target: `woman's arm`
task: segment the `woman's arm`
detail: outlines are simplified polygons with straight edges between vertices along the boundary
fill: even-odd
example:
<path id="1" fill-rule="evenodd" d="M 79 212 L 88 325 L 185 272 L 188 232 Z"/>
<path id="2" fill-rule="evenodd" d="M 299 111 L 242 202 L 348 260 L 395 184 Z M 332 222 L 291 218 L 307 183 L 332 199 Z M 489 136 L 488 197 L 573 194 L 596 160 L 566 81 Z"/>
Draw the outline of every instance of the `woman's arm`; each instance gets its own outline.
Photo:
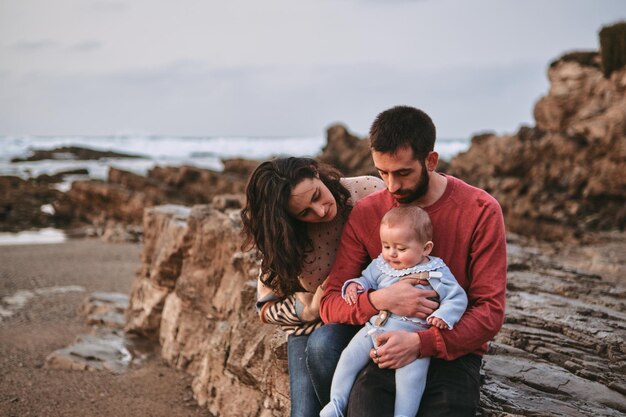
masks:
<path id="1" fill-rule="evenodd" d="M 316 298 L 314 294 L 308 293 L 298 293 L 287 296 L 281 296 L 272 291 L 269 287 L 265 286 L 259 276 L 257 283 L 257 298 L 256 307 L 262 322 L 284 326 L 297 326 L 319 320 L 319 300 L 321 294 Z M 317 300 L 317 307 L 315 307 L 315 300 Z"/>

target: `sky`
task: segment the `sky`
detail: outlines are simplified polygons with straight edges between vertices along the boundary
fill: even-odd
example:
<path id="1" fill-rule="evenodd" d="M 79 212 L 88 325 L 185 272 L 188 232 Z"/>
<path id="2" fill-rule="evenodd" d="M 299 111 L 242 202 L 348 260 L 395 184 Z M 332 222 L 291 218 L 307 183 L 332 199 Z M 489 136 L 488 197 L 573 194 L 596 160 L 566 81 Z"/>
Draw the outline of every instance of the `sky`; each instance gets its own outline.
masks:
<path id="1" fill-rule="evenodd" d="M 514 133 L 522 125 L 534 125 L 532 114 L 535 101 L 548 92 L 547 65 L 569 50 L 598 50 L 598 33 L 602 26 L 626 19 L 626 3 L 621 0 L 222 0 L 0 0 L 0 135 L 74 135 L 143 134 L 199 136 L 320 136 L 331 123 L 341 122 L 358 135 L 365 135 L 377 113 L 398 104 L 412 105 L 430 113 L 442 138 L 467 138 L 479 132 Z"/>

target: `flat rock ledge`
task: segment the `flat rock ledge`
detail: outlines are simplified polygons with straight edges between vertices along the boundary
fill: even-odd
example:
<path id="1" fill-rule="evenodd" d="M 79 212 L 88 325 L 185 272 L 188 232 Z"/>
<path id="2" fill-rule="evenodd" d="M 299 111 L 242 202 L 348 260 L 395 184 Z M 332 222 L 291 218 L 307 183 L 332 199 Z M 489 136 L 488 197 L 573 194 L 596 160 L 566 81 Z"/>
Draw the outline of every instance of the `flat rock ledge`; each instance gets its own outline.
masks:
<path id="1" fill-rule="evenodd" d="M 215 416 L 244 415 L 262 417 L 286 415 L 290 409 L 285 335 L 274 326 L 260 324 L 254 306 L 258 262 L 254 254 L 241 252 L 239 211 L 200 205 L 187 212 L 175 207 L 148 209 L 144 215 L 145 239 L 142 268 L 135 280 L 127 313 L 126 330 L 160 340 L 162 356 L 171 366 L 185 370 L 194 377 L 192 387 L 195 399 Z M 509 265 L 506 321 L 484 361 L 481 406 L 482 416 L 622 416 L 626 410 L 626 287 L 618 281 L 605 279 L 594 270 L 603 271 L 603 248 L 585 247 L 583 252 L 595 261 L 590 264 L 566 262 L 517 236 L 510 234 L 508 247 Z M 624 234 L 611 237 L 624 247 Z M 618 260 L 623 264 L 624 250 Z"/>
<path id="2" fill-rule="evenodd" d="M 86 371 L 100 371 L 104 370 L 116 373 L 122 373 L 126 371 L 132 366 L 139 366 L 151 351 L 150 343 L 145 340 L 134 335 L 126 335 L 122 329 L 124 324 L 124 313 L 128 306 L 128 298 L 126 294 L 115 293 L 95 292 L 86 299 L 81 308 L 81 313 L 85 318 L 86 323 L 93 326 L 93 334 L 80 334 L 70 346 L 54 351 L 46 358 L 44 366 L 49 369 L 75 370 Z"/>

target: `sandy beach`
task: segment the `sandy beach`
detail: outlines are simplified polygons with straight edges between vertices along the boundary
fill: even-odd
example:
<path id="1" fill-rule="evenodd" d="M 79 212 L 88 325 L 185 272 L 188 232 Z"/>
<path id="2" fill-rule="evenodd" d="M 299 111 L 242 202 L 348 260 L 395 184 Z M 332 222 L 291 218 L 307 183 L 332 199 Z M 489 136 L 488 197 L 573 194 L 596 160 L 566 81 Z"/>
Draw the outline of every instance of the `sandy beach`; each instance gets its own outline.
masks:
<path id="1" fill-rule="evenodd" d="M 68 371 L 44 368 L 45 359 L 51 352 L 69 345 L 80 334 L 88 334 L 91 330 L 79 313 L 80 305 L 90 293 L 97 291 L 128 293 L 135 273 L 140 265 L 140 245 L 131 243 L 115 244 L 92 239 L 83 239 L 48 245 L 0 246 L 0 298 L 13 296 L 21 290 L 52 290 L 30 298 L 21 308 L 8 311 L 11 317 L 2 317 L 0 323 L 0 416 L 105 416 L 211 416 L 208 411 L 197 406 L 190 390 L 191 377 L 162 363 L 157 352 L 153 354 L 140 366 L 118 375 L 105 371 Z"/>

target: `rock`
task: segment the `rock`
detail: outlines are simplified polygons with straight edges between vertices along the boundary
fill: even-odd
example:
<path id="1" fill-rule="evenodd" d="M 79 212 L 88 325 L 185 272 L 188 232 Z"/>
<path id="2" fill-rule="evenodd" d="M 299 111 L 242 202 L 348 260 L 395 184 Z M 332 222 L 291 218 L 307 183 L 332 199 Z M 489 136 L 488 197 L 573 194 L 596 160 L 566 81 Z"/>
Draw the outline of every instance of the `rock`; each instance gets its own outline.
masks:
<path id="1" fill-rule="evenodd" d="M 81 307 L 81 314 L 85 319 L 86 324 L 93 326 L 93 334 L 80 334 L 70 346 L 52 352 L 45 360 L 44 367 L 51 369 L 91 371 L 100 371 L 104 370 L 116 373 L 123 373 L 131 366 L 139 366 L 154 350 L 154 344 L 142 338 L 126 334 L 121 330 L 126 321 L 124 315 L 129 305 L 129 298 L 126 294 L 102 292 L 93 292 L 84 302 Z M 45 293 L 52 292 L 67 291 L 68 289 L 57 288 L 43 289 Z"/>
<path id="2" fill-rule="evenodd" d="M 128 295 L 119 293 L 94 292 L 86 299 L 81 308 L 81 313 L 85 318 L 87 324 L 107 327 L 113 329 L 122 329 L 125 324 L 125 312 L 129 304 L 129 299 Z"/>
<path id="3" fill-rule="evenodd" d="M 0 176 L 0 231 L 13 232 L 35 228 L 41 228 L 55 226 L 55 221 L 53 216 L 41 210 L 42 206 L 53 204 L 62 193 L 54 189 L 50 188 L 47 182 L 34 179 L 24 180 L 18 177 L 10 176 Z"/>
<path id="4" fill-rule="evenodd" d="M 215 415 L 284 415 L 290 409 L 285 335 L 275 326 L 261 324 L 254 309 L 256 276 L 258 269 L 256 254 L 240 252 L 240 224 L 237 216 L 219 211 L 208 205 L 197 205 L 189 211 L 159 208 L 146 211 L 144 225 L 146 233 L 142 272 L 135 280 L 134 288 L 159 288 L 159 296 L 148 299 L 142 290 L 133 290 L 130 309 L 138 315 L 129 314 L 129 322 L 137 333 L 158 334 L 163 359 L 170 365 L 193 374 L 192 390 L 197 401 Z M 623 383 L 626 373 L 626 291 L 623 274 L 617 273 L 610 280 L 596 274 L 608 270 L 598 265 L 609 259 L 623 265 L 626 260 L 624 254 L 625 232 L 596 236 L 596 246 L 572 247 L 534 243 L 520 235 L 510 235 L 508 249 L 509 267 L 506 321 L 484 361 L 484 380 L 481 399 L 481 411 L 484 416 L 523 415 L 547 415 L 615 416 L 626 411 L 626 388 Z M 580 252 L 591 262 L 575 264 L 571 262 Z M 162 268 L 166 279 L 157 270 Z"/>
<path id="5" fill-rule="evenodd" d="M 131 297 L 128 309 L 126 313 L 126 323 L 124 329 L 127 333 L 137 334 L 154 340 L 158 334 L 161 322 L 161 314 L 166 297 L 170 291 L 166 288 L 159 287 L 147 280 L 142 280 L 136 279 L 131 289 Z"/>
<path id="6" fill-rule="evenodd" d="M 484 362 L 485 380 L 483 384 L 481 403 L 484 415 L 499 415 L 504 412 L 520 415 L 545 415 L 618 416 L 626 412 L 626 398 L 622 382 L 626 374 L 626 311 L 624 277 L 620 277 L 622 283 L 616 284 L 582 270 L 575 270 L 565 267 L 552 256 L 546 256 L 541 249 L 524 247 L 529 243 L 522 241 L 522 247 L 517 243 L 509 243 L 508 253 L 509 259 L 507 310 L 505 325 L 497 336 Z M 594 247 L 586 247 L 588 253 L 594 252 Z"/>
<path id="7" fill-rule="evenodd" d="M 89 181 L 76 181 L 72 183 L 72 188 L 54 203 L 55 217 L 58 223 L 69 225 L 92 224 L 105 230 L 107 240 L 132 240 L 137 238 L 137 233 L 127 226 L 141 225 L 144 208 L 165 204 L 181 204 L 188 205 L 209 203 L 217 196 L 227 194 L 243 194 L 249 171 L 258 163 L 254 161 L 230 160 L 225 162 L 226 170 L 221 173 L 189 166 L 173 167 L 156 167 L 149 171 L 146 177 L 114 168 L 110 168 L 107 182 L 93 180 Z M 241 197 L 234 197 L 228 200 L 216 201 L 221 203 L 241 206 Z"/>
<path id="8" fill-rule="evenodd" d="M 536 127 L 523 127 L 514 135 L 485 134 L 473 137 L 470 149 L 452 160 L 448 172 L 490 192 L 502 204 L 508 231 L 550 240 L 584 236 L 589 230 L 624 230 L 626 225 L 626 150 L 626 68 L 614 70 L 609 79 L 603 76 L 598 53 L 566 54 L 549 67 L 550 92 L 538 101 L 534 110 Z"/>
<path id="9" fill-rule="evenodd" d="M 188 230 L 187 220 L 190 212 L 188 208 L 181 206 L 169 205 L 147 209 L 144 216 L 144 248 L 142 252 L 142 267 L 137 276 L 131 290 L 130 305 L 127 313 L 125 331 L 137 333 L 154 338 L 158 335 L 165 298 L 173 288 L 181 273 L 183 254 L 187 247 L 187 243 L 184 239 Z"/>
<path id="10" fill-rule="evenodd" d="M 245 205 L 246 198 L 244 194 L 223 194 L 215 196 L 212 200 L 211 204 L 214 208 L 221 211 L 225 211 L 229 209 L 242 209 Z"/>
<path id="11" fill-rule="evenodd" d="M 599 34 L 603 67 L 603 72 L 605 77 L 609 77 L 615 70 L 622 68 L 626 65 L 626 21 L 623 21 L 616 24 L 602 28 Z"/>
<path id="12" fill-rule="evenodd" d="M 111 332 L 100 336 L 84 335 L 77 337 L 73 344 L 66 348 L 57 350 L 49 355 L 46 359 L 44 367 L 50 369 L 79 370 L 95 371 L 98 370 L 107 370 L 116 373 L 124 372 L 132 360 L 132 356 L 124 344 L 123 336 L 115 332 Z"/>
<path id="13" fill-rule="evenodd" d="M 318 157 L 320 161 L 328 164 L 337 168 L 346 176 L 369 175 L 378 175 L 370 155 L 370 144 L 369 139 L 361 139 L 349 133 L 346 127 L 342 125 L 332 125 L 327 130 L 327 143 Z"/>
<path id="14" fill-rule="evenodd" d="M 15 158 L 11 159 L 12 163 L 28 161 L 53 160 L 95 160 L 105 158 L 142 158 L 138 155 L 127 154 L 110 151 L 100 151 L 88 148 L 72 146 L 65 146 L 49 150 L 33 150 L 31 155 L 25 158 Z"/>
<path id="15" fill-rule="evenodd" d="M 112 243 L 129 242 L 140 242 L 143 231 L 140 225 L 127 225 L 109 220 L 106 223 L 100 237 L 104 241 Z"/>
<path id="16" fill-rule="evenodd" d="M 142 273 L 138 274 L 133 287 L 127 327 L 138 333 L 153 334 L 156 328 L 162 348 L 162 357 L 170 364 L 194 375 L 192 386 L 194 397 L 212 413 L 218 415 L 258 415 L 269 407 L 280 415 L 289 405 L 288 377 L 286 373 L 286 339 L 276 327 L 260 325 L 254 308 L 257 261 L 254 254 L 243 254 L 238 250 L 241 242 L 239 217 L 216 210 L 208 205 L 194 206 L 183 223 L 184 211 L 175 215 L 169 208 L 147 210 L 144 220 L 145 238 Z M 142 289 L 147 287 L 164 289 L 168 294 L 159 293 L 159 303 L 163 300 L 161 308 L 156 307 L 153 300 L 146 304 Z M 183 252 L 181 258 L 171 256 L 179 250 Z M 232 398 L 242 399 L 233 403 Z"/>

